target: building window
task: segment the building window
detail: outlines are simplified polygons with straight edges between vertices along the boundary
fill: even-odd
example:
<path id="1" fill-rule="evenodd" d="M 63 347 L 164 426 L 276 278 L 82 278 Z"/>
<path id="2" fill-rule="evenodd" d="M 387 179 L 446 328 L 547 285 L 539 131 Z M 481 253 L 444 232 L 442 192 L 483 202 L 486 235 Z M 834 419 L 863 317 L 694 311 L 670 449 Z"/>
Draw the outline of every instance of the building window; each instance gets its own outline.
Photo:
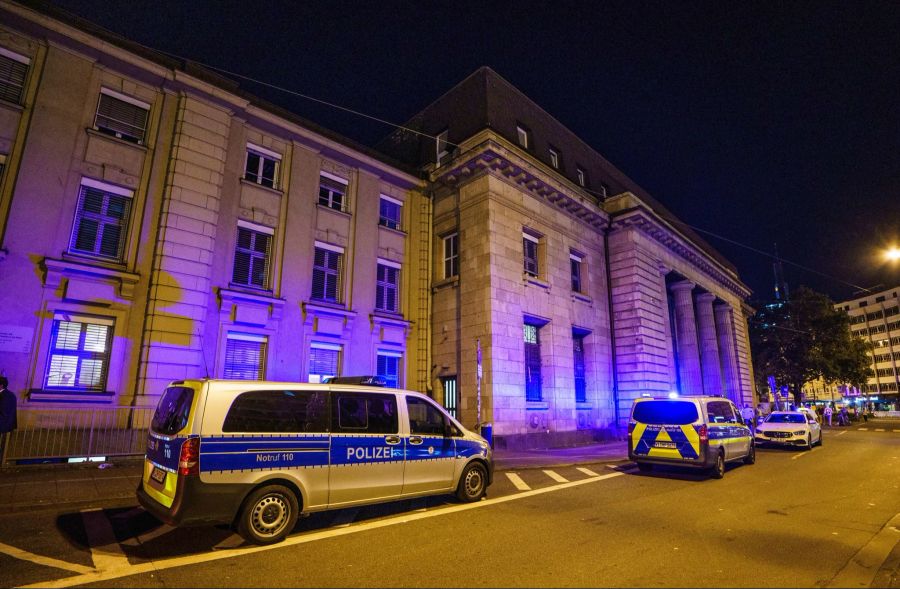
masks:
<path id="1" fill-rule="evenodd" d="M 556 169 L 560 169 L 560 158 L 559 151 L 551 147 L 549 150 L 549 155 L 551 166 Z"/>
<path id="2" fill-rule="evenodd" d="M 275 189 L 279 188 L 278 176 L 280 167 L 281 155 L 252 144 L 248 144 L 247 149 L 244 179 L 251 182 Z"/>
<path id="3" fill-rule="evenodd" d="M 129 190 L 83 177 L 80 190 L 69 248 L 69 252 L 85 254 L 121 262 L 123 257 L 133 193 Z"/>
<path id="4" fill-rule="evenodd" d="M 394 199 L 385 195 L 380 195 L 379 225 L 387 227 L 392 229 L 399 230 L 401 226 L 401 221 L 402 201 Z"/>
<path id="5" fill-rule="evenodd" d="M 523 232 L 524 267 L 524 272 L 529 275 L 537 277 L 539 274 L 539 267 L 538 252 L 539 238 L 527 232 Z"/>
<path id="6" fill-rule="evenodd" d="M 6 154 L 0 154 L 0 182 L 2 182 L 3 177 L 3 173 L 5 169 L 6 166 L 7 156 Z"/>
<path id="7" fill-rule="evenodd" d="M 268 288 L 268 276 L 270 253 L 274 229 L 244 221 L 238 221 L 238 232 L 234 258 L 232 283 L 264 289 Z"/>
<path id="8" fill-rule="evenodd" d="M 520 146 L 526 149 L 529 149 L 531 145 L 531 140 L 530 131 L 522 125 L 517 125 L 517 139 Z"/>
<path id="9" fill-rule="evenodd" d="M 391 352 L 379 351 L 377 357 L 377 375 L 384 378 L 387 387 L 396 388 L 400 388 L 400 369 L 402 354 Z"/>
<path id="10" fill-rule="evenodd" d="M 459 242 L 458 233 L 453 233 L 443 238 L 444 279 L 454 277 L 459 276 Z"/>
<path id="11" fill-rule="evenodd" d="M 399 309 L 399 283 L 400 265 L 394 262 L 379 259 L 377 265 L 376 288 L 376 310 L 397 313 Z"/>
<path id="12" fill-rule="evenodd" d="M 105 391 L 114 324 L 112 319 L 71 315 L 57 312 L 54 317 L 50 341 L 50 351 L 44 381 L 44 388 L 49 389 L 81 391 Z"/>
<path id="13" fill-rule="evenodd" d="M 457 387 L 457 378 L 454 374 L 453 376 L 441 377 L 441 380 L 443 392 L 443 404 L 448 413 L 455 418 L 458 418 L 458 405 L 459 403 Z"/>
<path id="14" fill-rule="evenodd" d="M 578 293 L 582 293 L 582 269 L 583 259 L 581 255 L 570 251 L 571 281 L 571 291 Z"/>
<path id="15" fill-rule="evenodd" d="M 308 382 L 315 383 L 322 383 L 326 378 L 338 376 L 340 372 L 341 346 L 337 345 L 318 343 L 312 343 L 310 348 L 308 378 Z"/>
<path id="16" fill-rule="evenodd" d="M 587 399 L 586 396 L 586 386 L 584 344 L 584 335 L 577 333 L 573 333 L 574 376 L 575 388 L 575 400 L 579 403 L 585 403 Z"/>
<path id="17" fill-rule="evenodd" d="M 343 254 L 343 249 L 332 245 L 316 242 L 315 247 L 313 274 L 312 299 L 335 303 L 341 303 L 342 262 Z"/>
<path id="18" fill-rule="evenodd" d="M 577 181 L 580 186 L 585 187 L 587 186 L 586 172 L 580 166 L 576 170 Z"/>
<path id="19" fill-rule="evenodd" d="M 440 165 L 444 158 L 450 155 L 450 147 L 448 141 L 449 130 L 445 130 L 436 135 L 436 162 Z"/>
<path id="20" fill-rule="evenodd" d="M 526 401 L 533 402 L 540 402 L 542 398 L 541 355 L 539 335 L 540 327 L 534 324 L 524 323 L 524 332 L 525 362 L 526 384 Z"/>
<path id="21" fill-rule="evenodd" d="M 150 104 L 102 87 L 97 110 L 94 125 L 97 130 L 124 140 L 139 144 L 143 143 L 146 130 Z"/>
<path id="22" fill-rule="evenodd" d="M 230 332 L 227 335 L 223 378 L 238 380 L 265 380 L 266 351 L 267 347 L 267 336 Z"/>
<path id="23" fill-rule="evenodd" d="M 347 211 L 346 195 L 347 191 L 348 181 L 337 176 L 321 171 L 318 204 L 334 210 L 343 211 Z"/>
<path id="24" fill-rule="evenodd" d="M 21 100 L 28 69 L 30 64 L 30 59 L 13 52 L 0 48 L 0 99 L 12 103 L 19 104 Z"/>

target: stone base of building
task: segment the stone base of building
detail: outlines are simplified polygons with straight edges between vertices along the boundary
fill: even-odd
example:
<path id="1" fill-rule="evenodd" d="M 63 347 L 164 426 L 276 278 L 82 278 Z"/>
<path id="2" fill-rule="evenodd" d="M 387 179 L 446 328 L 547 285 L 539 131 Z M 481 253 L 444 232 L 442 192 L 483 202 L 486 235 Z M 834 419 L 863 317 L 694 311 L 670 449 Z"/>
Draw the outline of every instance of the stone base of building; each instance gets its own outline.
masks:
<path id="1" fill-rule="evenodd" d="M 625 434 L 624 430 L 617 432 L 613 427 L 604 429 L 590 429 L 567 431 L 538 432 L 522 434 L 506 435 L 493 435 L 493 445 L 495 449 L 501 450 L 518 451 L 540 449 L 573 447 L 592 444 L 606 441 L 621 440 Z"/>

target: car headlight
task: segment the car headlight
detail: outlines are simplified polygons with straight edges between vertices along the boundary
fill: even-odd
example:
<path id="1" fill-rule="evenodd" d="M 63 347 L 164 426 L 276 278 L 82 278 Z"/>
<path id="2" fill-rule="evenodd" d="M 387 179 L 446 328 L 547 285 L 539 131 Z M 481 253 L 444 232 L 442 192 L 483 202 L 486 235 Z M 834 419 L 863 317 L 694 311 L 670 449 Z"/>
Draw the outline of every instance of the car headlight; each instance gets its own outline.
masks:
<path id="1" fill-rule="evenodd" d="M 806 434 L 806 431 L 804 430 L 799 430 L 794 432 L 794 435 L 798 436 L 802 436 Z"/>

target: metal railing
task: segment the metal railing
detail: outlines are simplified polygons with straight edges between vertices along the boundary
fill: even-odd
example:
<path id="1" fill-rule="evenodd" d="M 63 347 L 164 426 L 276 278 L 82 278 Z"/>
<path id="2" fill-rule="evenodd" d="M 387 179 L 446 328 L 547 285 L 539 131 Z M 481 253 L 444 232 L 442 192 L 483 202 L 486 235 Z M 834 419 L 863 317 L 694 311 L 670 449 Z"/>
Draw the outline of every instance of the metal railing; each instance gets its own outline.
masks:
<path id="1" fill-rule="evenodd" d="M 71 458 L 85 458 L 139 456 L 145 452 L 148 431 L 155 407 L 134 407 L 83 408 L 61 409 L 19 409 L 17 415 L 18 429 L 9 433 L 0 458 L 0 467 L 27 464 L 67 463 Z"/>

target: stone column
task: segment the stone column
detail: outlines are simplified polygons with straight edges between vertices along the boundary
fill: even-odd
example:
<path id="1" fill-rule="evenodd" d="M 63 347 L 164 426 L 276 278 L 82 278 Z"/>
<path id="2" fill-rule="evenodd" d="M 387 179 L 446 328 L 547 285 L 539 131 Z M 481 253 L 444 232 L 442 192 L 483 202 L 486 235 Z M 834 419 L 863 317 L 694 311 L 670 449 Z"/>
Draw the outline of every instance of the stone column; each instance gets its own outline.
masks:
<path id="1" fill-rule="evenodd" d="M 670 286 L 673 292 L 679 369 L 681 385 L 681 394 L 703 394 L 703 386 L 692 294 L 694 284 L 688 281 L 681 281 Z"/>
<path id="2" fill-rule="evenodd" d="M 704 393 L 708 395 L 722 395 L 723 386 L 717 337 L 713 309 L 713 302 L 716 296 L 707 292 L 699 294 L 696 298 L 697 304 L 697 322 L 699 330 L 701 361 Z"/>
<path id="3" fill-rule="evenodd" d="M 718 336 L 718 346 L 725 387 L 726 395 L 735 402 L 740 404 L 743 400 L 739 375 L 737 368 L 734 331 L 733 324 L 733 312 L 731 306 L 726 303 L 713 305 L 716 329 Z"/>

